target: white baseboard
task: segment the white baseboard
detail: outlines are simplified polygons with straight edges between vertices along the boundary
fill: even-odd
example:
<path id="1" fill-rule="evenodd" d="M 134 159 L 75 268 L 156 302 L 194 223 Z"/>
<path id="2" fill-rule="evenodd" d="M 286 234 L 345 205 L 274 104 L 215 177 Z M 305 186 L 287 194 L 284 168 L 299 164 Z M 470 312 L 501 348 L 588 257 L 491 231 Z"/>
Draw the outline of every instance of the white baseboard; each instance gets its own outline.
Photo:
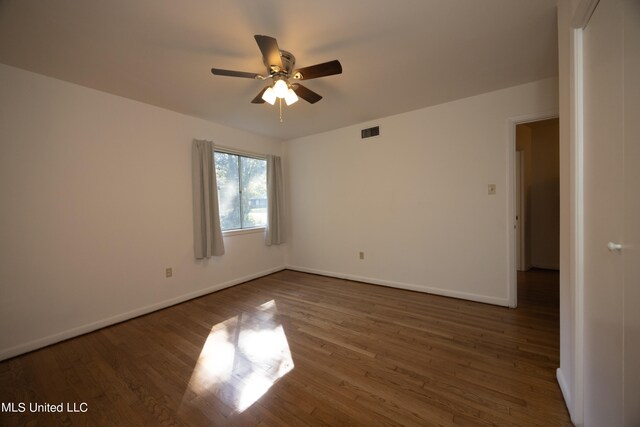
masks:
<path id="1" fill-rule="evenodd" d="M 572 406 L 571 394 L 567 383 L 563 373 L 560 368 L 557 368 L 556 373 L 556 377 L 568 410 L 570 415 L 571 420 L 574 425 L 577 425 L 574 419 L 572 412 L 573 404 Z"/>
<path id="2" fill-rule="evenodd" d="M 115 324 L 159 310 L 214 292 L 283 270 L 286 266 L 280 266 L 275 268 L 270 269 L 249 275 L 180 296 L 167 300 L 104 319 L 67 330 L 22 344 L 6 349 L 0 350 L 0 361 L 44 347 Z"/>
<path id="3" fill-rule="evenodd" d="M 287 265 L 286 269 L 338 278 L 402 289 L 444 296 L 473 301 L 508 307 L 509 303 L 508 298 L 498 298 L 457 291 L 453 291 L 440 288 L 419 285 L 407 283 L 391 281 L 369 277 L 360 276 L 315 269 L 297 266 Z"/>

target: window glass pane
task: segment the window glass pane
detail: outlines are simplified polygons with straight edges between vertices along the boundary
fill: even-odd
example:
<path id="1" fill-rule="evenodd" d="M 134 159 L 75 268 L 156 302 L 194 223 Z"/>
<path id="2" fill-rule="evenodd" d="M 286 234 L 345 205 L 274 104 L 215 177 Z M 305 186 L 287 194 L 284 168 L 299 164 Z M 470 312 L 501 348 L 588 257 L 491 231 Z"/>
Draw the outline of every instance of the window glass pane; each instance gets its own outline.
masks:
<path id="1" fill-rule="evenodd" d="M 243 228 L 259 227 L 266 226 L 267 220 L 267 200 L 266 177 L 266 160 L 246 157 L 240 157 L 241 163 L 241 191 L 243 219 L 242 217 Z"/>
<path id="2" fill-rule="evenodd" d="M 237 229 L 241 228 L 241 216 L 239 192 L 239 183 L 238 156 L 225 153 L 214 152 L 217 183 L 221 228 L 225 230 Z"/>

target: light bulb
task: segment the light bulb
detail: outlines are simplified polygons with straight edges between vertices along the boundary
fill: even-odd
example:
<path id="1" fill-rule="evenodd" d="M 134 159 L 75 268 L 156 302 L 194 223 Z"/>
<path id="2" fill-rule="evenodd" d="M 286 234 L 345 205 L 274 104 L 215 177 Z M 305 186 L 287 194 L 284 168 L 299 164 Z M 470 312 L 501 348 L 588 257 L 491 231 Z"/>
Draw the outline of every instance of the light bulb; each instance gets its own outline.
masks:
<path id="1" fill-rule="evenodd" d="M 289 88 L 285 97 L 285 101 L 287 106 L 288 106 L 298 101 L 298 97 L 294 91 L 290 88 Z"/>
<path id="2" fill-rule="evenodd" d="M 273 88 L 269 87 L 262 95 L 262 99 L 266 102 L 272 105 L 274 105 L 276 98 L 276 94 Z"/>
<path id="3" fill-rule="evenodd" d="M 288 87 L 287 83 L 283 80 L 277 80 L 273 87 L 275 94 L 278 98 L 284 98 L 287 94 Z"/>

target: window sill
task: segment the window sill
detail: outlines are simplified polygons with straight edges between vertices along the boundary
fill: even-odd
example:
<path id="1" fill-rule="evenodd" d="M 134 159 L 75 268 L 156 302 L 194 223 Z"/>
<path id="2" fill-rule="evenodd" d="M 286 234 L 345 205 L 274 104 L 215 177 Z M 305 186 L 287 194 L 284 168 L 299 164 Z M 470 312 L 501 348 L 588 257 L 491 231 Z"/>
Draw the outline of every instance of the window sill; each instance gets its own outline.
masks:
<path id="1" fill-rule="evenodd" d="M 247 234 L 264 233 L 266 229 L 265 227 L 257 227 L 255 228 L 243 229 L 224 231 L 222 233 L 224 237 L 229 236 L 231 236 Z"/>

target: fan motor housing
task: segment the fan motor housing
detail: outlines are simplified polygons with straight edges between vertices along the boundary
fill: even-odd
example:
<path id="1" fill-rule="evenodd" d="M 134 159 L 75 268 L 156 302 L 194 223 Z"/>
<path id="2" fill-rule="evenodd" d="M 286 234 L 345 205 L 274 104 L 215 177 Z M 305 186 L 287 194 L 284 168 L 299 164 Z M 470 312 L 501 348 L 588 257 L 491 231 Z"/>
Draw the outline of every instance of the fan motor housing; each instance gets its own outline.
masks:
<path id="1" fill-rule="evenodd" d="M 295 56 L 289 52 L 284 50 L 280 50 L 280 55 L 283 67 L 280 71 L 284 73 L 288 76 L 290 76 L 295 66 Z"/>

